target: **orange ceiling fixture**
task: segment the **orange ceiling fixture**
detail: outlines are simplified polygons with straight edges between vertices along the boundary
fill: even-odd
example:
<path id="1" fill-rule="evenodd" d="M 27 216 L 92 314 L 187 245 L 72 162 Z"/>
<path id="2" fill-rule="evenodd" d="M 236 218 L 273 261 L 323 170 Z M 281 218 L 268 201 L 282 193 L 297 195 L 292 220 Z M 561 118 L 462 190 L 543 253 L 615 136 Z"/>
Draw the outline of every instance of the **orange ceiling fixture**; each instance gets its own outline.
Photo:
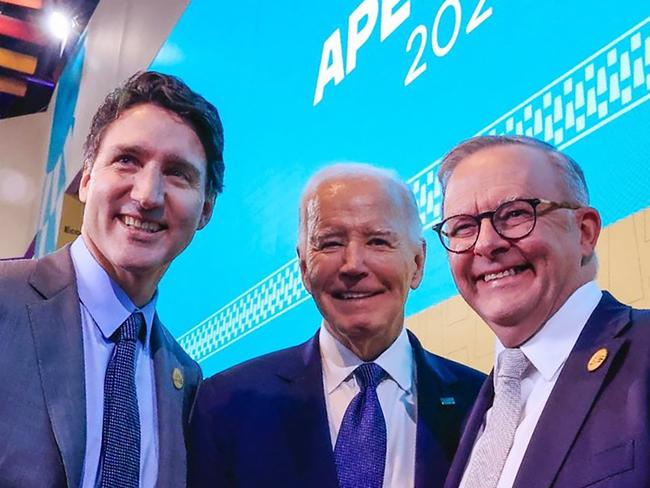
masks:
<path id="1" fill-rule="evenodd" d="M 0 35 L 6 36 L 42 46 L 48 42 L 41 30 L 31 23 L 5 15 L 0 15 Z"/>
<path id="2" fill-rule="evenodd" d="M 20 53 L 3 48 L 0 48 L 0 66 L 23 73 L 30 74 L 30 75 L 35 73 L 38 61 L 36 57 Z"/>
<path id="3" fill-rule="evenodd" d="M 43 5 L 43 0 L 0 0 L 0 3 L 4 3 L 9 4 L 26 7 L 36 9 L 41 9 Z"/>
<path id="4" fill-rule="evenodd" d="M 19 97 L 25 97 L 27 90 L 27 82 L 13 78 L 6 77 L 4 76 L 0 76 L 0 92 L 12 95 Z"/>

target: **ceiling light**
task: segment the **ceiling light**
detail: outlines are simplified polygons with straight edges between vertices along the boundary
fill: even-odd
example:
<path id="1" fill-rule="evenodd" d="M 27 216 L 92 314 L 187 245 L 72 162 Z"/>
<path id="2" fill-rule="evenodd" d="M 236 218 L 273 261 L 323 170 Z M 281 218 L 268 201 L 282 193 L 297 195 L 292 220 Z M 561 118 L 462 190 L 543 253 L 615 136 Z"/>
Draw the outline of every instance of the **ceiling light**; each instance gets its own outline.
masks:
<path id="1" fill-rule="evenodd" d="M 50 33 L 56 38 L 59 39 L 65 43 L 72 30 L 73 24 L 71 19 L 70 19 L 64 14 L 58 11 L 55 11 L 51 13 L 50 12 L 47 22 Z"/>

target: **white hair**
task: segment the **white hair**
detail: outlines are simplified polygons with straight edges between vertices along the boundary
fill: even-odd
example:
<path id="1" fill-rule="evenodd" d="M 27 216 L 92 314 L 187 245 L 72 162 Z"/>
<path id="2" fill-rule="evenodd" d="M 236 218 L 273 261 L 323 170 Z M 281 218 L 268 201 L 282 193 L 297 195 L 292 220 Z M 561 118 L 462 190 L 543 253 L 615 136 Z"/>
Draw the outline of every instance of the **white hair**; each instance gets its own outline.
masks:
<path id="1" fill-rule="evenodd" d="M 308 204 L 320 186 L 329 181 L 340 179 L 350 179 L 367 178 L 379 181 L 386 185 L 386 191 L 395 195 L 402 206 L 407 219 L 408 236 L 411 241 L 418 244 L 423 241 L 422 230 L 422 223 L 420 219 L 417 205 L 414 194 L 405 182 L 401 180 L 395 171 L 378 167 L 364 163 L 347 162 L 332 164 L 318 171 L 308 180 L 301 194 L 299 212 L 299 230 L 298 241 L 299 249 L 303 249 L 307 238 L 306 234 L 307 210 Z"/>

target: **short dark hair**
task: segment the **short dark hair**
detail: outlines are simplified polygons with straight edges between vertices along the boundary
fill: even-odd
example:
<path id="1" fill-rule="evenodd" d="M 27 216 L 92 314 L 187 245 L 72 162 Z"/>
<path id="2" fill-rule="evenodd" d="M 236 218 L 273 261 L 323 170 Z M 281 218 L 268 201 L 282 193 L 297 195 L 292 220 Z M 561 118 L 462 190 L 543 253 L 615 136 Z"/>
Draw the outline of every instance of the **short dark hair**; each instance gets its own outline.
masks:
<path id="1" fill-rule="evenodd" d="M 223 127 L 216 107 L 199 94 L 193 91 L 179 78 L 154 71 L 137 72 L 108 95 L 93 117 L 90 130 L 83 147 L 83 164 L 90 169 L 93 165 L 107 127 L 125 111 L 136 105 L 150 103 L 175 113 L 193 129 L 201 142 L 206 154 L 206 195 L 210 198 L 215 198 L 223 189 L 224 169 L 223 152 L 224 144 Z"/>
<path id="2" fill-rule="evenodd" d="M 532 137 L 520 135 L 509 136 L 499 135 L 490 135 L 486 136 L 477 136 L 462 142 L 453 148 L 443 159 L 438 172 L 438 176 L 444 195 L 446 192 L 447 184 L 454 170 L 464 159 L 483 149 L 496 146 L 521 145 L 542 150 L 548 157 L 550 162 L 555 165 L 565 186 L 568 198 L 581 205 L 589 205 L 589 195 L 586 180 L 582 170 L 576 161 L 550 144 Z"/>

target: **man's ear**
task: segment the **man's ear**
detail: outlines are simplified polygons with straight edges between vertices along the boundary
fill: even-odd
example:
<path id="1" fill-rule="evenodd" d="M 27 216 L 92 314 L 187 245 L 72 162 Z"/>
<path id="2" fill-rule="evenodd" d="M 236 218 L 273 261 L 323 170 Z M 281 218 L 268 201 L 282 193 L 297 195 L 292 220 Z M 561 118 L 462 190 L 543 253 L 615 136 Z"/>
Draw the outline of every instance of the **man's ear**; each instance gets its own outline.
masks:
<path id="1" fill-rule="evenodd" d="M 306 290 L 311 294 L 311 285 L 308 279 L 307 274 L 307 266 L 305 257 L 303 252 L 301 255 L 300 246 L 296 246 L 296 251 L 299 261 L 301 276 L 302 282 Z"/>
<path id="2" fill-rule="evenodd" d="M 601 218 L 598 211 L 591 207 L 585 207 L 575 211 L 578 215 L 578 229 L 580 233 L 580 242 L 583 259 L 585 259 L 593 255 L 599 236 L 602 227 Z"/>
<path id="3" fill-rule="evenodd" d="M 209 222 L 212 216 L 214 208 L 216 204 L 216 196 L 214 197 L 206 197 L 203 206 L 202 211 L 197 229 L 199 230 L 205 227 Z"/>
<path id="4" fill-rule="evenodd" d="M 422 238 L 415 253 L 414 258 L 415 266 L 415 271 L 411 280 L 411 289 L 415 289 L 419 287 L 423 278 L 424 266 L 426 258 L 426 241 Z"/>
<path id="5" fill-rule="evenodd" d="M 91 167 L 86 163 L 84 163 L 82 175 L 80 180 L 79 189 L 79 193 L 78 191 L 79 198 L 82 203 L 86 203 L 87 196 L 88 192 L 88 187 L 90 183 L 91 173 Z"/>

